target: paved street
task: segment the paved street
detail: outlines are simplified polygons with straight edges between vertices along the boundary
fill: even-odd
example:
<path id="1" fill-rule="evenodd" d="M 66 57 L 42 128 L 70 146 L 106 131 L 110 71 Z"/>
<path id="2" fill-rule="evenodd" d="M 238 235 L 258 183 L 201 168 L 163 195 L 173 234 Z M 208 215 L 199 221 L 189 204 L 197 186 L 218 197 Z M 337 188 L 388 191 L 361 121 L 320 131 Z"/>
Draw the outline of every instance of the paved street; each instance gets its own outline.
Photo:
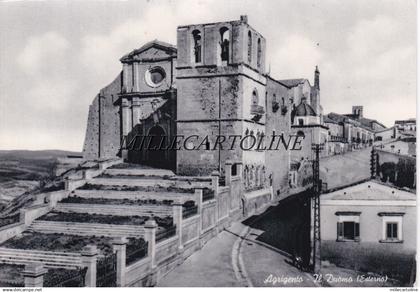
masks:
<path id="1" fill-rule="evenodd" d="M 232 232 L 222 231 L 219 235 L 208 242 L 202 249 L 191 256 L 183 263 L 168 274 L 159 282 L 158 286 L 169 287 L 222 287 L 243 286 L 238 282 L 232 263 L 232 248 L 238 238 L 237 234 L 241 232 L 245 226 L 238 222 L 232 225 L 229 229 Z"/>
<path id="2" fill-rule="evenodd" d="M 218 287 L 245 286 L 316 286 L 311 275 L 300 271 L 288 263 L 287 253 L 279 251 L 278 246 L 290 251 L 290 246 L 285 243 L 281 244 L 280 241 L 294 240 L 290 236 L 291 230 L 302 223 L 296 220 L 298 213 L 289 206 L 298 207 L 299 200 L 294 200 L 292 203 L 288 202 L 288 207 L 283 204 L 268 209 L 260 216 L 254 216 L 242 222 L 235 223 L 229 228 L 223 231 L 215 238 L 210 241 L 199 251 L 194 254 L 168 274 L 160 281 L 158 286 L 165 286 L 180 287 L 184 286 L 195 287 L 199 286 L 204 287 L 214 286 Z M 274 234 L 281 235 L 275 238 Z"/>

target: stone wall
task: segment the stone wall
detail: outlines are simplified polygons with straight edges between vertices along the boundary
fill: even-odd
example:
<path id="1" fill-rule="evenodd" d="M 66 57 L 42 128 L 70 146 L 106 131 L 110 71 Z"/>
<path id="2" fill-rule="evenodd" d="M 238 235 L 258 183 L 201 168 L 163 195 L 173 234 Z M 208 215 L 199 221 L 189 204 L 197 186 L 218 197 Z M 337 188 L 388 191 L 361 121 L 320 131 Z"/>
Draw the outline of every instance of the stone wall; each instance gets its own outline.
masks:
<path id="1" fill-rule="evenodd" d="M 115 102 L 121 89 L 121 72 L 113 82 L 101 90 L 99 94 L 95 98 L 89 108 L 89 112 L 85 139 L 84 143 L 83 154 L 84 159 L 92 160 L 100 158 L 111 158 L 116 156 L 120 148 L 120 128 L 119 107 L 114 105 Z"/>
<path id="2" fill-rule="evenodd" d="M 290 133 L 292 104 L 289 100 L 288 88 L 278 83 L 270 78 L 267 78 L 267 111 L 266 134 L 269 142 L 270 140 L 270 136 L 274 133 L 279 136 L 282 133 Z M 266 173 L 268 180 L 271 176 L 273 189 L 275 194 L 279 194 L 283 198 L 287 196 L 289 185 L 288 179 L 289 173 L 290 153 L 283 148 L 281 143 L 278 150 L 267 151 L 265 165 L 266 163 Z M 266 145 L 270 146 L 268 141 Z"/>
<path id="3" fill-rule="evenodd" d="M 178 74 L 177 86 L 178 94 L 178 103 L 183 105 L 177 107 L 177 134 L 186 137 L 193 135 L 199 135 L 198 140 L 191 140 L 197 148 L 202 141 L 208 135 L 209 141 L 208 147 L 202 145 L 199 150 L 190 151 L 183 149 L 177 151 L 177 173 L 187 175 L 208 175 L 214 170 L 218 170 L 219 160 L 223 163 L 228 159 L 237 160 L 241 159 L 239 146 L 232 150 L 226 149 L 221 150 L 219 155 L 218 147 L 215 148 L 216 137 L 220 134 L 227 136 L 242 133 L 242 124 L 240 120 L 241 106 L 241 101 L 239 97 L 241 90 L 241 85 L 239 80 L 235 77 L 196 77 L 203 75 L 214 74 L 218 69 L 201 68 L 197 69 L 184 70 Z M 219 113 L 222 119 L 219 130 Z M 219 106 L 219 89 L 220 91 L 220 109 Z"/>
<path id="4" fill-rule="evenodd" d="M 202 65 L 209 66 L 222 65 L 220 43 L 221 41 L 221 28 L 228 29 L 229 35 L 229 57 L 227 63 L 232 64 L 237 64 L 242 63 L 258 71 L 265 72 L 265 61 L 266 41 L 264 37 L 250 26 L 248 25 L 247 20 L 244 18 L 238 21 L 223 22 L 182 26 L 178 26 L 177 33 L 178 65 L 179 67 Z M 197 64 L 193 63 L 194 57 L 194 50 L 193 31 L 198 30 L 201 35 L 202 50 L 201 51 L 202 61 Z M 251 47 L 251 63 L 248 59 L 248 33 L 250 33 L 252 38 Z M 258 45 L 258 40 L 260 40 L 261 48 L 261 61 L 259 67 L 257 63 Z"/>

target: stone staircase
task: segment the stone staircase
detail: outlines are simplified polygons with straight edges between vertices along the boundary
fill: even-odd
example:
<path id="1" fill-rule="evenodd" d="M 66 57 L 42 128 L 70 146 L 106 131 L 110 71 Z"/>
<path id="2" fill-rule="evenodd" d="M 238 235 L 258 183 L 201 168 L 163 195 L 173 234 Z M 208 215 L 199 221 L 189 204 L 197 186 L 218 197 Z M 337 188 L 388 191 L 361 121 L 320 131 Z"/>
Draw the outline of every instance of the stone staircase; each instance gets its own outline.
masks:
<path id="1" fill-rule="evenodd" d="M 93 214 L 107 216 L 145 216 L 152 217 L 156 216 L 161 218 L 172 217 L 173 213 L 173 206 L 167 201 L 176 201 L 182 203 L 196 200 L 194 188 L 211 188 L 211 177 L 177 177 L 171 170 L 136 167 L 130 167 L 112 167 L 107 169 L 99 176 L 93 178 L 85 185 L 74 190 L 69 196 L 81 198 L 80 203 L 64 202 L 58 202 L 52 212 L 87 214 Z M 128 225 L 76 222 L 35 220 L 27 230 L 46 234 L 59 233 L 71 235 L 117 237 L 142 237 L 144 233 L 143 225 Z M 93 199 L 88 203 L 82 201 Z M 133 202 L 139 199 L 143 202 Z M 166 201 L 164 205 L 161 201 Z"/>
<path id="2" fill-rule="evenodd" d="M 90 204 L 68 203 L 58 203 L 54 210 L 55 211 L 93 214 L 112 215 L 117 216 L 123 214 L 126 216 L 156 216 L 163 217 L 172 216 L 173 212 L 172 206 L 168 205 L 152 205 L 148 204 L 142 205 L 122 205 L 100 204 Z"/>
<path id="3" fill-rule="evenodd" d="M 58 268 L 75 269 L 82 265 L 80 254 L 75 253 L 63 252 L 54 252 L 35 250 L 16 249 L 4 248 L 0 248 L 0 263 L 6 264 L 19 265 L 26 265 L 35 263 L 39 263 L 43 264 L 47 268 Z"/>
<path id="4" fill-rule="evenodd" d="M 76 189 L 72 195 L 83 198 L 109 199 L 134 200 L 140 200 L 155 199 L 160 201 L 167 200 L 177 200 L 183 202 L 193 199 L 192 193 L 184 193 L 173 191 L 136 191 L 114 190 L 94 190 L 96 189 L 88 190 Z"/>
<path id="5" fill-rule="evenodd" d="M 211 183 L 204 181 L 195 181 L 191 179 L 185 178 L 163 178 L 151 176 L 147 177 L 131 175 L 130 177 L 113 176 L 107 177 L 99 177 L 92 179 L 89 183 L 89 185 L 98 186 L 112 186 L 116 188 L 118 187 L 123 190 L 124 189 L 129 189 L 133 187 L 148 188 L 165 188 L 169 189 L 172 188 L 183 189 L 186 191 L 191 190 L 196 187 L 209 187 Z"/>
<path id="6" fill-rule="evenodd" d="M 28 227 L 28 231 L 32 231 L 42 233 L 54 233 L 71 235 L 88 236 L 102 236 L 115 238 L 116 237 L 133 237 L 138 238 L 144 236 L 144 227 L 139 225 L 123 225 L 111 224 L 93 223 L 71 222 L 50 221 L 36 220 Z"/>

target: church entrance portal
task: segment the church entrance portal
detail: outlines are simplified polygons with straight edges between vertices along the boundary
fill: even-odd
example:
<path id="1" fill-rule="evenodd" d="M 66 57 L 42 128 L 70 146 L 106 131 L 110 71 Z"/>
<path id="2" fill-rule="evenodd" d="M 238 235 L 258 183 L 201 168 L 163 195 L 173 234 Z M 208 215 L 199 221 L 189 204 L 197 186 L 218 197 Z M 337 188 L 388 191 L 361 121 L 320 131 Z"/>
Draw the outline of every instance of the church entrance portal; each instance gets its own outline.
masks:
<path id="1" fill-rule="evenodd" d="M 149 131 L 148 136 L 151 140 L 149 146 L 147 150 L 147 160 L 148 164 L 154 167 L 161 168 L 168 168 L 168 159 L 166 150 L 159 149 L 167 147 L 168 139 L 163 128 L 155 124 Z M 161 143 L 164 136 L 164 143 Z"/>

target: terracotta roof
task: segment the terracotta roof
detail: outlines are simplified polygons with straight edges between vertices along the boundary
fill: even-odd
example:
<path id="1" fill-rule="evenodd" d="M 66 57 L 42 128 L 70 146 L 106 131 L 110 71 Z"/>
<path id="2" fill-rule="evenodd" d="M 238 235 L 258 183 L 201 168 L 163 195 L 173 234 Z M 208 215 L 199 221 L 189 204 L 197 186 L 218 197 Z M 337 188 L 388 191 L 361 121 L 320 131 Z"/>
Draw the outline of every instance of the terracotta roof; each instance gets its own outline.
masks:
<path id="1" fill-rule="evenodd" d="M 164 42 L 158 40 L 154 40 L 145 44 L 141 47 L 132 51 L 129 53 L 123 56 L 120 60 L 121 62 L 130 60 L 132 57 L 152 47 L 156 47 L 168 52 L 172 55 L 172 54 L 176 54 L 177 50 L 177 49 L 174 45 Z"/>

